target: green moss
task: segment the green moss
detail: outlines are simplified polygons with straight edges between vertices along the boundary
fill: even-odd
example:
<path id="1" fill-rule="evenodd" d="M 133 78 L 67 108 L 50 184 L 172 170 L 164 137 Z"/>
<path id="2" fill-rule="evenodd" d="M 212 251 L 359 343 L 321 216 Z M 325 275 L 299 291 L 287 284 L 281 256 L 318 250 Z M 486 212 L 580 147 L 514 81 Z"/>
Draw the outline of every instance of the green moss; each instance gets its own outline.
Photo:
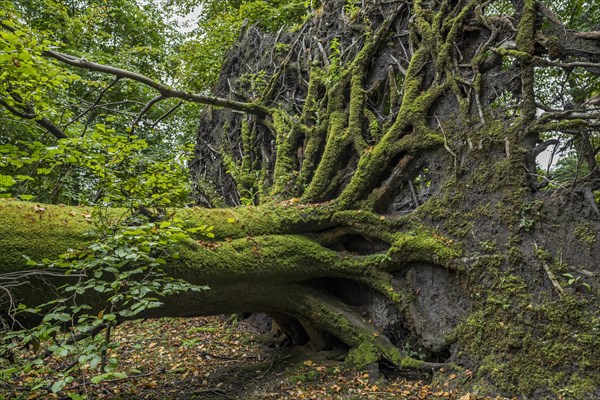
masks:
<path id="1" fill-rule="evenodd" d="M 303 137 L 304 132 L 301 126 L 290 121 L 286 113 L 282 111 L 273 112 L 273 126 L 276 133 L 276 141 L 277 145 L 276 158 L 274 170 L 275 181 L 272 190 L 272 195 L 278 195 L 282 197 L 290 197 L 295 195 L 300 191 L 296 184 L 296 179 L 298 175 L 299 166 L 295 150 L 297 142 Z"/>
<path id="2" fill-rule="evenodd" d="M 555 35 L 547 35 L 546 37 L 547 39 L 546 46 L 548 49 L 548 54 L 551 59 L 555 59 L 560 56 L 561 52 L 561 47 L 559 41 L 559 37 Z"/>
<path id="3" fill-rule="evenodd" d="M 318 165 L 313 178 L 306 190 L 302 198 L 303 202 L 310 202 L 323 201 L 326 197 L 334 175 L 337 171 L 337 167 L 342 157 L 342 155 L 348 142 L 348 133 L 346 128 L 347 120 L 347 116 L 345 112 L 341 111 L 337 111 L 330 114 L 329 121 L 329 129 L 323 155 L 321 161 Z"/>
<path id="4" fill-rule="evenodd" d="M 536 108 L 535 104 L 534 73 L 534 68 L 531 62 L 531 57 L 534 53 L 535 49 L 535 32 L 536 4 L 536 0 L 524 0 L 524 2 L 517 30 L 516 42 L 518 49 L 518 56 L 521 57 L 523 65 L 521 75 L 523 91 L 523 107 L 522 115 L 525 121 L 529 122 L 535 119 Z M 528 132 L 524 129 L 523 132 Z"/>
<path id="5" fill-rule="evenodd" d="M 499 48 L 495 50 L 499 55 L 504 56 L 514 57 L 525 61 L 530 62 L 533 60 L 532 55 L 524 51 L 503 48 Z"/>
<path id="6" fill-rule="evenodd" d="M 363 342 L 357 347 L 350 350 L 346 359 L 346 363 L 358 369 L 363 369 L 370 364 L 375 363 L 379 361 L 379 353 L 376 347 L 373 343 L 369 342 Z"/>
<path id="7" fill-rule="evenodd" d="M 402 368 L 413 369 L 417 369 L 423 364 L 423 360 L 419 360 L 409 357 L 403 357 L 400 362 L 400 367 Z"/>
<path id="8" fill-rule="evenodd" d="M 498 274 L 492 288 L 488 290 L 485 302 L 461 324 L 453 334 L 454 339 L 458 341 L 463 352 L 475 360 L 480 366 L 476 373 L 478 377 L 473 388 L 487 394 L 500 392 L 509 395 L 531 396 L 535 391 L 542 391 L 551 398 L 566 394 L 575 399 L 583 398 L 593 390 L 597 371 L 600 366 L 600 333 L 594 333 L 594 317 L 590 318 L 586 305 L 569 296 L 559 303 L 548 299 L 537 305 L 527 285 L 517 276 L 505 276 Z"/>
<path id="9" fill-rule="evenodd" d="M 24 256 L 29 256 L 32 260 L 55 259 L 69 248 L 76 249 L 83 248 L 89 239 L 85 234 L 93 228 L 91 221 L 92 209 L 81 207 L 38 206 L 34 203 L 0 200 L 0 266 L 3 272 L 8 272 L 28 269 Z M 111 214 L 109 218 L 117 216 Z"/>
<path id="10" fill-rule="evenodd" d="M 524 0 L 524 4 L 522 10 L 517 33 L 516 42 L 519 50 L 528 54 L 533 54 L 535 49 L 535 29 L 536 7 L 535 0 Z"/>
<path id="11" fill-rule="evenodd" d="M 594 245 L 596 242 L 596 236 L 595 232 L 591 223 L 581 223 L 574 228 L 574 233 L 576 238 L 586 244 L 590 246 Z"/>
<path id="12" fill-rule="evenodd" d="M 357 151 L 362 152 L 366 147 L 366 142 L 362 136 L 363 126 L 363 114 L 365 106 L 365 92 L 363 88 L 363 83 L 364 69 L 361 64 L 354 70 L 351 82 L 351 89 L 348 125 L 349 134 L 355 144 Z"/>
<path id="13" fill-rule="evenodd" d="M 412 262 L 421 262 L 428 261 L 435 264 L 441 265 L 445 265 L 460 256 L 461 252 L 460 248 L 453 240 L 443 236 L 439 233 L 422 230 L 419 232 L 397 234 L 388 254 L 396 263 L 395 267 L 406 265 Z"/>
<path id="14" fill-rule="evenodd" d="M 443 25 L 449 25 L 449 29 L 444 42 L 440 47 L 438 51 L 437 64 L 437 69 L 442 69 L 447 68 L 448 64 L 451 59 L 451 53 L 452 49 L 455 44 L 457 36 L 460 32 L 460 28 L 471 11 L 479 2 L 472 0 L 464 7 L 462 9 L 456 17 L 452 18 L 445 18 Z M 447 14 L 447 10 L 441 9 L 439 13 L 435 16 L 441 19 L 443 17 Z M 441 33 L 441 29 L 438 29 L 437 32 Z M 441 44 L 441 38 L 437 41 Z M 440 25 L 439 23 L 434 25 Z"/>

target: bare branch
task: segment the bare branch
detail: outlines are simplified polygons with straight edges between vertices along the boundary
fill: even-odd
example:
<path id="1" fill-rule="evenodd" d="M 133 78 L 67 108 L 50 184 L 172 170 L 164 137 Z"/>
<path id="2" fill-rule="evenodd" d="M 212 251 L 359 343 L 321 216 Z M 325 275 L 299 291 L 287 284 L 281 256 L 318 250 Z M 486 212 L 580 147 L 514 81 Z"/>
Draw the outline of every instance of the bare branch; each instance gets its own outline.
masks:
<path id="1" fill-rule="evenodd" d="M 559 143 L 561 142 L 557 139 L 550 139 L 536 146 L 532 151 L 532 156 L 536 157 L 541 153 L 546 150 L 549 146 L 561 144 Z"/>
<path id="2" fill-rule="evenodd" d="M 600 63 L 577 61 L 579 62 L 557 62 L 545 59 L 535 56 L 533 59 L 535 63 L 539 65 L 559 67 L 562 68 L 567 68 L 569 69 L 578 67 L 587 68 L 600 68 Z"/>
<path id="3" fill-rule="evenodd" d="M 600 40 L 600 31 L 591 31 L 587 32 L 577 32 L 574 34 L 575 36 L 583 39 L 596 40 Z"/>
<path id="4" fill-rule="evenodd" d="M 153 105 L 165 99 L 166 98 L 161 95 L 159 95 L 148 102 L 141 111 L 138 115 L 135 120 L 132 124 L 130 133 L 134 133 L 133 132 L 143 116 L 148 112 Z"/>
<path id="5" fill-rule="evenodd" d="M 174 106 L 165 113 L 162 115 L 153 123 L 152 128 L 155 128 L 160 122 L 166 118 L 182 105 L 184 103 L 181 101 L 176 105 Z"/>
<path id="6" fill-rule="evenodd" d="M 70 125 L 77 121 L 82 117 L 91 111 L 98 107 L 99 104 L 104 94 L 120 80 L 120 77 L 116 77 L 115 80 L 102 90 L 96 98 L 93 104 L 85 110 L 75 117 L 64 126 L 65 129 Z"/>
<path id="7" fill-rule="evenodd" d="M 221 107 L 252 114 L 263 117 L 269 113 L 267 108 L 259 104 L 253 103 L 245 103 L 212 96 L 207 96 L 181 91 L 162 84 L 144 75 L 134 72 L 114 67 L 93 62 L 70 55 L 50 50 L 45 50 L 43 55 L 57 60 L 74 67 L 113 75 L 117 77 L 130 79 L 153 88 L 159 92 L 163 98 L 177 98 L 196 103 Z"/>
<path id="8" fill-rule="evenodd" d="M 4 101 L 0 99 L 0 105 L 6 108 L 8 111 L 14 115 L 24 119 L 33 120 L 38 125 L 43 128 L 54 136 L 58 139 L 63 139 L 68 137 L 62 130 L 46 117 L 40 117 L 36 114 L 31 106 L 27 106 L 27 111 L 23 112 L 18 110 L 10 105 Z"/>

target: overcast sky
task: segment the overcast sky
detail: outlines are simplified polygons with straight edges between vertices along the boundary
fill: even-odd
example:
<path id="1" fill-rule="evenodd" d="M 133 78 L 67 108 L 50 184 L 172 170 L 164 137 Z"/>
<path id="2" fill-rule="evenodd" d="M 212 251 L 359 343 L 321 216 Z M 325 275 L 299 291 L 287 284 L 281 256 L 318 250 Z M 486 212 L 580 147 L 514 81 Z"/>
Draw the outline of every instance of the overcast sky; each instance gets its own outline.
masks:
<path id="1" fill-rule="evenodd" d="M 197 20 L 202 10 L 202 5 L 198 5 L 192 12 L 186 16 L 182 18 L 178 18 L 178 21 L 181 22 L 184 27 L 180 27 L 179 30 L 180 32 L 187 33 L 197 28 Z"/>

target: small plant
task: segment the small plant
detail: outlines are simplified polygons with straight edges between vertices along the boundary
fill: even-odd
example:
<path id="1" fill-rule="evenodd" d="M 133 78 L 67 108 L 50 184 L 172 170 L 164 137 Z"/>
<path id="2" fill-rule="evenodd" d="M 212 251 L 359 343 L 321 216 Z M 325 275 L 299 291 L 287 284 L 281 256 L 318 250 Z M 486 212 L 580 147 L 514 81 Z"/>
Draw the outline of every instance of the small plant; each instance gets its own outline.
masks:
<path id="1" fill-rule="evenodd" d="M 267 74 L 265 70 L 261 70 L 256 73 L 249 73 L 243 74 L 240 78 L 240 84 L 244 86 L 252 93 L 252 97 L 256 98 L 263 92 L 267 85 Z"/>
<path id="2" fill-rule="evenodd" d="M 541 215 L 540 210 L 544 203 L 539 200 L 535 200 L 537 201 L 530 202 L 526 204 L 521 208 L 519 225 L 519 229 L 520 229 L 526 232 L 530 232 L 533 230 L 535 223 L 535 219 Z"/>
<path id="3" fill-rule="evenodd" d="M 93 383 L 127 376 L 126 372 L 117 372 L 118 360 L 110 355 L 110 349 L 118 345 L 111 339 L 111 331 L 120 322 L 163 304 L 161 298 L 186 291 L 201 291 L 209 288 L 169 277 L 161 269 L 170 260 L 178 260 L 177 245 L 190 239 L 190 235 L 199 234 L 209 238 L 214 237 L 212 226 L 185 227 L 182 220 L 174 219 L 169 221 L 153 222 L 143 216 L 133 216 L 122 225 L 101 227 L 94 233 L 96 238 L 82 251 L 69 250 L 57 260 L 39 263 L 29 260 L 28 265 L 36 265 L 44 269 L 63 270 L 66 276 L 74 276 L 76 280 L 57 289 L 58 298 L 33 309 L 21 304 L 17 308 L 16 314 L 36 314 L 42 316 L 42 321 L 37 327 L 27 330 L 6 332 L 0 343 L 0 354 L 10 354 L 25 346 L 35 351 L 30 358 L 15 358 L 14 362 L 0 366 L 0 376 L 14 375 L 18 372 L 43 368 L 48 357 L 66 360 L 71 366 L 67 369 L 52 372 L 53 378 L 45 378 L 45 374 L 39 374 L 39 382 L 33 382 L 32 390 L 43 388 L 54 393 L 62 392 L 74 379 L 73 370 L 75 366 L 94 373 L 91 379 Z M 102 308 L 94 309 L 86 303 L 86 299 L 102 297 L 104 301 Z"/>
<path id="4" fill-rule="evenodd" d="M 252 188 L 248 190 L 243 190 L 241 194 L 240 201 L 241 205 L 246 206 L 251 206 L 255 205 L 258 198 L 258 194 L 259 194 L 257 190 L 253 188 Z"/>
<path id="5" fill-rule="evenodd" d="M 575 277 L 573 274 L 569 273 L 563 273 L 562 276 L 567 279 L 566 284 L 566 286 L 579 286 L 585 287 L 588 292 L 591 292 L 591 287 L 588 283 L 582 282 L 581 281 L 581 277 L 579 276 Z"/>
<path id="6" fill-rule="evenodd" d="M 591 224 L 582 223 L 575 227 L 574 232 L 576 238 L 585 243 L 591 246 L 596 242 L 596 237 L 593 229 Z"/>
<path id="7" fill-rule="evenodd" d="M 519 222 L 519 229 L 520 229 L 526 232 L 531 232 L 533 229 L 534 225 L 534 221 L 524 216 L 521 216 L 521 218 Z"/>
<path id="8" fill-rule="evenodd" d="M 346 16 L 352 21 L 356 21 L 360 15 L 361 13 L 361 8 L 358 1 L 356 0 L 346 0 L 346 2 L 343 9 Z"/>
<path id="9" fill-rule="evenodd" d="M 419 360 L 425 360 L 426 358 L 426 354 L 424 354 L 423 349 L 414 347 L 407 341 L 405 341 L 403 345 L 402 350 L 406 355 L 412 358 Z"/>
<path id="10" fill-rule="evenodd" d="M 481 241 L 480 244 L 481 248 L 484 252 L 491 253 L 495 252 L 497 247 L 495 242 L 489 241 Z"/>
<path id="11" fill-rule="evenodd" d="M 327 80 L 332 83 L 338 82 L 341 77 L 342 73 L 342 59 L 341 43 L 339 38 L 335 38 L 331 40 L 330 48 L 331 52 L 329 57 L 330 67 L 329 65 Z"/>

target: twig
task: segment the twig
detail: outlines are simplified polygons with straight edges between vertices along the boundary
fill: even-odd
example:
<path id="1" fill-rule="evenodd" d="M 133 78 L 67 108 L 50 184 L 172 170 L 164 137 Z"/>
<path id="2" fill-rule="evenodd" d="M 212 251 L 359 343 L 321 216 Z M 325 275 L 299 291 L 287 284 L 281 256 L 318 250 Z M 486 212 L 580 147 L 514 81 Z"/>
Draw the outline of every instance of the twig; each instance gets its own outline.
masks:
<path id="1" fill-rule="evenodd" d="M 541 263 L 546 273 L 554 288 L 557 292 L 561 300 L 564 296 L 564 290 L 556 278 L 554 274 L 550 269 L 546 262 L 542 260 Z M 536 250 L 538 249 L 537 243 L 533 243 Z"/>
<path id="2" fill-rule="evenodd" d="M 132 135 L 135 129 L 143 116 L 150 110 L 153 105 L 165 99 L 165 98 L 162 94 L 160 95 L 155 97 L 148 102 L 140 112 L 137 116 L 133 123 L 132 123 L 130 131 L 130 135 Z"/>
<path id="3" fill-rule="evenodd" d="M 235 399 L 235 398 L 228 395 L 226 393 L 223 389 L 215 388 L 210 388 L 206 389 L 203 389 L 194 391 L 194 395 L 202 394 L 207 393 L 212 393 L 217 395 L 223 397 L 230 399 Z"/>
<path id="4" fill-rule="evenodd" d="M 165 113 L 161 116 L 153 123 L 152 128 L 155 128 L 159 123 L 170 115 L 176 110 L 183 104 L 183 101 L 180 101 L 179 103 L 171 108 Z"/>
<path id="5" fill-rule="evenodd" d="M 97 383 L 87 382 L 80 383 L 75 385 L 64 388 L 62 392 L 73 390 L 83 386 L 92 385 L 99 385 L 109 383 L 120 382 L 122 381 L 136 379 L 149 376 L 160 374 L 164 372 L 164 369 L 158 370 L 160 371 L 130 376 L 123 378 L 117 378 L 109 380 L 105 380 Z"/>
<path id="6" fill-rule="evenodd" d="M 107 363 L 107 352 L 108 346 L 110 342 L 111 336 L 112 325 L 108 324 L 106 328 L 105 335 L 105 347 L 102 351 L 102 359 L 100 367 L 100 371 L 105 372 L 105 368 Z"/>
<path id="7" fill-rule="evenodd" d="M 234 358 L 223 356 L 218 355 L 203 351 L 201 353 L 200 351 L 200 356 L 206 356 L 217 359 L 226 360 L 236 360 L 236 358 Z"/>
<path id="8" fill-rule="evenodd" d="M 447 151 L 452 155 L 454 159 L 454 163 L 455 175 L 458 174 L 457 155 L 449 146 L 445 132 L 437 116 L 435 117 L 442 133 L 444 141 L 444 146 Z"/>
<path id="9" fill-rule="evenodd" d="M 113 82 L 103 89 L 96 98 L 93 104 L 70 121 L 64 125 L 63 129 L 65 129 L 70 125 L 77 121 L 86 114 L 91 111 L 98 107 L 99 104 L 102 98 L 107 91 L 117 83 L 122 78 L 119 77 L 115 78 Z"/>
<path id="10" fill-rule="evenodd" d="M 40 117 L 33 111 L 33 107 L 30 105 L 26 105 L 27 111 L 23 112 L 16 109 L 8 104 L 2 100 L 0 100 L 0 104 L 4 107 L 11 113 L 14 115 L 24 119 L 33 120 L 38 125 L 43 128 L 54 136 L 58 139 L 63 139 L 68 137 L 62 130 L 46 117 Z"/>
<path id="11" fill-rule="evenodd" d="M 414 186 L 411 180 L 409 178 L 408 182 L 411 193 L 412 196 L 416 206 L 417 207 L 421 206 L 420 205 L 418 198 L 415 191 Z"/>
<path id="12" fill-rule="evenodd" d="M 266 371 L 259 375 L 258 377 L 261 378 L 265 376 L 266 374 L 270 372 L 274 364 L 274 361 L 271 361 L 269 366 Z"/>

